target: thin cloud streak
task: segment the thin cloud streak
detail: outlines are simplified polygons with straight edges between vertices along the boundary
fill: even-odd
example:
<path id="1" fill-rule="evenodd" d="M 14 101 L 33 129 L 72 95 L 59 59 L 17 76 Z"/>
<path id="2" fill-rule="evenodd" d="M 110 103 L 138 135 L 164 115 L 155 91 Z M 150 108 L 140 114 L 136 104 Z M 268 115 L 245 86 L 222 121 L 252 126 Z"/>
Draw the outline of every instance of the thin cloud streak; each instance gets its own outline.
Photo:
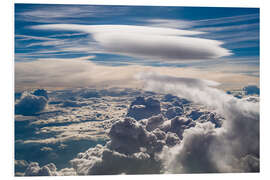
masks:
<path id="1" fill-rule="evenodd" d="M 220 31 L 224 31 L 237 30 L 241 29 L 241 30 L 245 29 L 246 30 L 254 28 L 258 28 L 259 27 L 259 23 L 253 23 L 251 24 L 247 24 L 235 25 L 231 26 L 213 27 L 200 28 L 196 28 L 193 30 L 202 31 L 213 32 Z"/>
<path id="2" fill-rule="evenodd" d="M 241 22 L 250 20 L 259 19 L 259 15 L 257 14 L 249 14 L 245 15 L 241 15 L 237 16 L 225 17 L 209 19 L 205 19 L 192 21 L 193 22 L 196 24 L 201 25 L 212 25 L 225 24 L 230 23 Z"/>

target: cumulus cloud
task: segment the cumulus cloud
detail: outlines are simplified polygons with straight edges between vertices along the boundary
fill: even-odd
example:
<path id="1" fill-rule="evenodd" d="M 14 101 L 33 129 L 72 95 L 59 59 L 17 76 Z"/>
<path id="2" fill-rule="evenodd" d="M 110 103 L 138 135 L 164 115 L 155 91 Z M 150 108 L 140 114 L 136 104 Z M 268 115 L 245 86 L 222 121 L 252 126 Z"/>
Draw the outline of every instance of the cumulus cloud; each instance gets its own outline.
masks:
<path id="1" fill-rule="evenodd" d="M 206 39 L 195 37 L 189 37 L 192 35 L 202 34 L 202 32 L 183 30 L 168 28 L 149 27 L 145 26 L 123 25 L 86 25 L 64 24 L 52 24 L 48 25 L 32 26 L 36 29 L 53 30 L 71 30 L 85 32 L 91 34 L 93 38 L 97 43 L 98 51 L 141 58 L 163 60 L 170 60 L 177 61 L 175 60 L 214 59 L 233 54 L 228 50 L 222 47 L 223 42 L 215 40 Z"/>
<path id="2" fill-rule="evenodd" d="M 105 174 L 152 174 L 163 173 L 163 167 L 162 160 L 158 155 L 164 147 L 172 147 L 181 143 L 181 139 L 179 138 L 178 131 L 184 132 L 184 129 L 190 128 L 191 121 L 180 119 L 167 120 L 160 114 L 143 120 L 137 121 L 133 118 L 127 117 L 114 123 L 111 128 L 108 134 L 110 138 L 106 145 L 97 145 L 97 146 L 77 155 L 77 157 L 70 161 L 72 166 L 78 175 Z M 139 97 L 130 103 L 133 105 L 141 104 L 146 102 L 144 98 Z"/>
<path id="3" fill-rule="evenodd" d="M 65 168 L 59 171 L 57 171 L 55 164 L 51 163 L 48 164 L 41 167 L 39 165 L 37 162 L 31 162 L 28 166 L 26 170 L 25 171 L 24 176 L 67 176 L 76 175 L 76 172 L 71 168 Z"/>
<path id="4" fill-rule="evenodd" d="M 215 82 L 211 81 L 188 78 L 180 78 L 148 73 L 141 73 L 137 78 L 143 82 L 146 90 L 164 93 L 170 93 L 170 95 L 163 95 L 152 93 L 146 98 L 140 97 L 144 93 L 134 93 L 140 96 L 134 99 L 130 98 L 120 103 L 130 103 L 130 106 L 144 106 L 157 107 L 162 110 L 158 114 L 152 115 L 146 119 L 136 120 L 130 117 L 120 116 L 113 120 L 98 122 L 87 122 L 61 126 L 51 126 L 40 128 L 39 133 L 50 133 L 54 134 L 55 137 L 44 139 L 43 143 L 66 142 L 71 139 L 78 140 L 82 139 L 89 140 L 94 137 L 110 138 L 105 145 L 98 145 L 78 154 L 75 158 L 70 161 L 72 168 L 57 170 L 55 166 L 51 165 L 46 165 L 41 167 L 36 163 L 29 164 L 25 175 L 63 175 L 122 174 L 182 173 L 233 172 L 259 172 L 259 122 L 258 103 L 237 99 L 216 88 L 219 84 Z M 109 96 L 105 96 L 101 98 L 84 98 L 80 93 L 85 91 L 80 90 L 75 92 L 80 101 L 94 101 L 89 107 L 101 107 L 104 99 L 108 98 L 105 102 L 110 102 L 110 107 L 113 108 L 115 104 L 110 100 L 117 99 Z M 86 105 L 73 111 L 73 116 L 76 111 L 82 110 L 81 118 L 88 115 L 91 110 Z M 205 112 L 200 108 L 202 105 L 211 106 L 211 112 Z M 164 111 L 163 103 L 157 99 L 161 99 L 172 105 Z M 167 119 L 165 114 L 169 110 L 171 111 L 173 118 Z M 105 133 L 105 125 L 108 121 L 110 130 Z M 34 143 L 35 140 L 29 140 L 23 143 Z M 226 119 L 220 118 L 217 114 L 221 115 Z M 52 92 L 49 96 L 53 99 Z M 181 99 L 185 96 L 186 100 Z M 219 124 L 221 120 L 223 124 Z M 37 138 L 38 143 L 41 143 Z"/>
<path id="5" fill-rule="evenodd" d="M 19 114 L 27 116 L 28 115 L 35 115 L 35 114 L 40 112 L 45 109 L 45 108 L 47 104 L 47 100 L 45 96 L 44 98 L 44 95 L 37 94 L 39 95 L 34 95 L 36 91 L 35 90 L 34 94 L 28 93 L 24 93 L 20 99 L 18 103 L 15 104 L 15 114 Z"/>
<path id="6" fill-rule="evenodd" d="M 127 115 L 128 117 L 132 117 L 137 120 L 141 120 L 142 119 L 151 117 L 151 116 L 160 114 L 161 110 L 160 106 L 160 102 L 158 100 L 151 98 L 149 98 L 145 100 L 144 97 L 137 97 L 135 101 L 132 102 L 128 110 Z"/>
<path id="7" fill-rule="evenodd" d="M 183 113 L 183 108 L 177 107 L 174 106 L 174 107 L 169 108 L 166 112 L 166 114 L 165 114 L 168 119 L 171 119 L 177 116 L 181 116 Z"/>
<path id="8" fill-rule="evenodd" d="M 155 74 L 143 73 L 138 76 L 145 84 L 145 88 L 150 91 L 174 94 L 188 99 L 196 103 L 205 104 L 203 105 L 214 107 L 216 111 L 223 115 L 225 119 L 221 128 L 214 128 L 214 124 L 210 123 L 196 124 L 196 126 L 184 131 L 183 136 L 183 142 L 173 148 L 165 150 L 162 154 L 165 166 L 165 171 L 171 173 L 213 172 L 234 172 L 259 171 L 259 103 L 253 103 L 238 99 L 214 87 L 215 83 L 203 80 L 171 77 Z"/>
<path id="9" fill-rule="evenodd" d="M 57 174 L 56 170 L 56 166 L 52 163 L 51 163 L 40 168 L 39 164 L 35 162 L 31 162 L 33 163 L 30 163 L 26 170 L 24 175 L 27 176 L 56 176 Z"/>
<path id="10" fill-rule="evenodd" d="M 44 89 L 38 89 L 34 91 L 33 94 L 33 95 L 38 96 L 42 96 L 46 98 L 48 101 L 49 98 L 46 90 Z"/>
<path id="11" fill-rule="evenodd" d="M 161 161 L 155 155 L 156 152 L 160 152 L 165 144 L 166 134 L 160 130 L 156 130 L 152 132 L 146 130 L 144 126 L 139 122 L 131 118 L 124 118 L 126 119 L 117 122 L 113 125 L 109 133 L 110 140 L 105 146 L 99 145 L 93 148 L 88 149 L 85 153 L 79 153 L 75 159 L 71 160 L 72 167 L 76 170 L 77 174 L 81 175 L 100 174 L 147 174 L 160 173 L 161 167 Z"/>
<path id="12" fill-rule="evenodd" d="M 151 158 L 149 154 L 142 152 L 134 153 L 130 155 L 125 154 L 117 152 L 118 151 L 113 151 L 105 147 L 99 145 L 94 148 L 90 149 L 84 153 L 78 154 L 77 158 L 73 159 L 71 163 L 73 167 L 79 175 L 93 175 L 97 174 L 101 175 L 112 174 L 123 174 L 121 173 L 130 174 L 148 174 L 159 173 L 160 168 L 157 162 Z"/>
<path id="13" fill-rule="evenodd" d="M 156 136 L 152 133 L 148 132 L 142 125 L 133 119 L 131 118 L 127 118 L 123 121 L 120 121 L 114 124 L 111 129 L 109 133 L 109 135 L 111 139 L 110 145 L 111 149 L 113 149 L 121 153 L 129 154 L 137 152 L 139 152 L 141 147 L 142 147 L 146 148 L 147 152 L 151 153 L 159 149 L 160 144 L 157 140 Z"/>

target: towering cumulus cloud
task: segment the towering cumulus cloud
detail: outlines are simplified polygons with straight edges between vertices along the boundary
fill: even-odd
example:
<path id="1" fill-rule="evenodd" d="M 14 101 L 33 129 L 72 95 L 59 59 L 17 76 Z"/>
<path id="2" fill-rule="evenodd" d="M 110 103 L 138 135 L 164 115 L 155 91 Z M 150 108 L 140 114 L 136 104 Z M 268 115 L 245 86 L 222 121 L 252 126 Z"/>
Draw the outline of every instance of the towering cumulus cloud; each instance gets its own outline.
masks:
<path id="1" fill-rule="evenodd" d="M 197 123 L 196 126 L 184 131 L 182 143 L 171 148 L 165 148 L 161 154 L 163 160 L 165 172 L 172 173 L 185 173 L 208 172 L 259 172 L 259 104 L 237 99 L 214 87 L 218 85 L 218 83 L 203 80 L 186 78 L 180 78 L 149 73 L 141 73 L 136 77 L 144 82 L 146 90 L 164 93 L 170 93 L 180 97 L 184 97 L 194 102 L 214 107 L 218 113 L 222 114 L 225 118 L 224 125 L 220 128 L 214 128 L 214 125 L 210 123 Z"/>

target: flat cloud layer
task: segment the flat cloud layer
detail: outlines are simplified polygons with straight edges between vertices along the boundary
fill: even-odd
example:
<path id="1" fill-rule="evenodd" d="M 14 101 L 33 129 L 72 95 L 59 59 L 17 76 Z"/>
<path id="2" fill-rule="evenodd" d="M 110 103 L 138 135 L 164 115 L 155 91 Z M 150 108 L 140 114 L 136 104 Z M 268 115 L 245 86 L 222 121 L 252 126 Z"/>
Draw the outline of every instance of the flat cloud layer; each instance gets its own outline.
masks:
<path id="1" fill-rule="evenodd" d="M 205 71 L 192 68 L 153 67 L 136 65 L 122 66 L 109 66 L 99 65 L 87 60 L 90 57 L 85 57 L 81 58 L 72 58 L 68 59 L 54 58 L 42 58 L 35 61 L 27 62 L 15 62 L 15 85 L 16 90 L 24 90 L 28 88 L 39 88 L 41 87 L 49 89 L 82 87 L 86 87 L 90 86 L 95 87 L 110 87 L 114 86 L 134 88 L 140 88 L 142 83 L 135 79 L 134 80 L 134 75 L 140 72 L 145 72 L 149 71 L 154 72 L 159 72 L 165 75 L 174 75 L 180 77 L 202 77 L 205 79 L 213 80 L 222 83 L 221 85 L 225 84 L 224 87 L 237 88 L 241 88 L 246 84 L 250 83 L 254 84 L 258 84 L 258 78 L 240 74 Z"/>
<path id="2" fill-rule="evenodd" d="M 85 32 L 91 34 L 93 38 L 98 44 L 98 48 L 105 52 L 110 53 L 135 57 L 158 60 L 169 60 L 178 61 L 176 60 L 214 59 L 233 54 L 228 50 L 222 47 L 223 42 L 215 40 L 206 39 L 195 37 L 188 37 L 192 35 L 202 34 L 204 32 L 191 31 L 166 28 L 159 28 L 143 26 L 123 25 L 85 25 L 63 24 L 52 24 L 48 25 L 32 26 L 36 29 L 53 30 L 71 30 Z"/>

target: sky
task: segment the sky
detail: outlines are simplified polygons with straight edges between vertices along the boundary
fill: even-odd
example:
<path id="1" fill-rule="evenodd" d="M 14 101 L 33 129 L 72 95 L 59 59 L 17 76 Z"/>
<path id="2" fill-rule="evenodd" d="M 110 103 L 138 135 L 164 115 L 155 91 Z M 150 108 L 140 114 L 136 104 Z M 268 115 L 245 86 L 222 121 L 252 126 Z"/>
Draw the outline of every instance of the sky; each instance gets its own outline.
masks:
<path id="1" fill-rule="evenodd" d="M 141 71 L 161 72 L 170 75 L 209 79 L 222 83 L 224 89 L 237 88 L 251 84 L 259 85 L 259 8 L 231 8 L 195 7 L 123 6 L 113 6 L 37 4 L 15 4 L 15 89 L 19 90 L 36 87 L 59 88 L 87 86 L 99 84 L 105 85 L 112 84 L 127 84 L 134 87 L 133 77 Z"/>
<path id="2" fill-rule="evenodd" d="M 30 175 L 53 171 L 57 175 L 68 173 L 80 175 L 93 174 L 152 173 L 235 172 L 259 172 L 259 97 L 248 96 L 247 91 L 242 93 L 236 92 L 229 93 L 222 90 L 236 90 L 245 87 L 254 89 L 254 85 L 259 86 L 259 8 L 174 7 L 142 6 L 112 6 L 36 4 L 15 4 L 15 126 L 16 131 L 15 156 L 17 166 L 31 161 L 36 161 L 40 164 L 30 164 L 26 171 L 14 169 L 21 174 Z M 51 166 L 43 166 L 50 162 L 55 163 L 59 172 Z M 132 120 L 141 115 L 148 115 L 139 121 Z M 175 113 L 174 118 L 170 117 L 170 112 Z M 112 88 L 110 87 L 122 87 L 131 89 Z M 171 146 L 171 139 L 175 144 Z M 111 142 L 105 145 L 106 140 Z M 36 88 L 42 89 L 30 91 Z M 18 93 L 24 90 L 29 91 Z"/>

